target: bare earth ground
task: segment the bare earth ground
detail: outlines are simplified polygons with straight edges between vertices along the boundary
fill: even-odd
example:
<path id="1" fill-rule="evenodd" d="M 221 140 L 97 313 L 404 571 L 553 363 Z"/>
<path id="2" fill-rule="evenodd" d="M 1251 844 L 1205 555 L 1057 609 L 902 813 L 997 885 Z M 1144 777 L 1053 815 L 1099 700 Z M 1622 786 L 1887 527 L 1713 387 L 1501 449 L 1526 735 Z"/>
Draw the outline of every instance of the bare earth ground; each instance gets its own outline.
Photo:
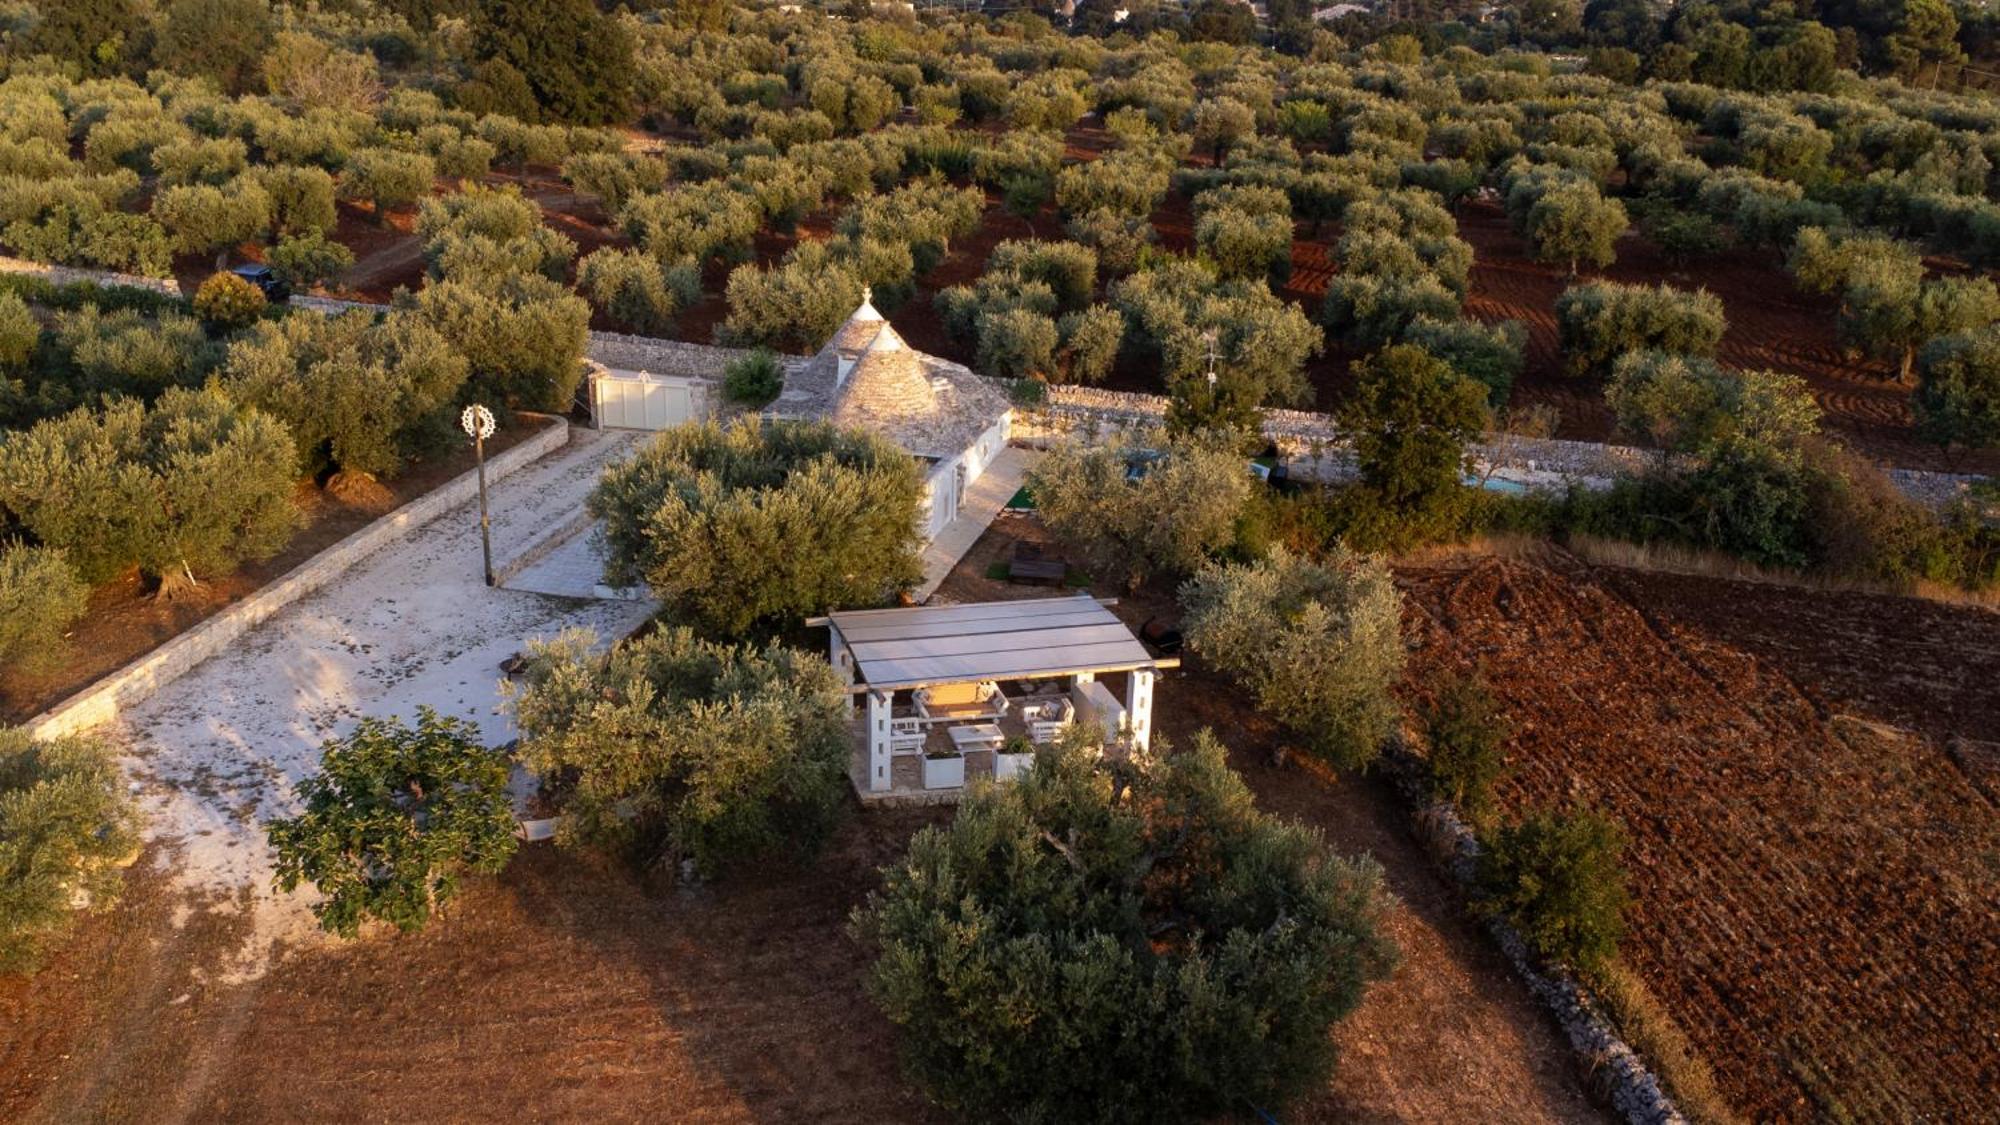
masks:
<path id="1" fill-rule="evenodd" d="M 1502 800 L 1508 808 L 1583 801 L 1613 814 L 1627 826 L 1632 891 L 1626 956 L 1713 1067 L 1725 1098 L 1751 1120 L 1989 1120 L 2000 1079 L 2000 809 L 1941 743 L 1954 736 L 1992 740 L 2000 726 L 2000 614 L 1906 599 L 1591 567 L 1552 549 L 1530 559 L 1459 556 L 1399 569 L 1416 672 L 1481 663 L 1516 729 Z"/>

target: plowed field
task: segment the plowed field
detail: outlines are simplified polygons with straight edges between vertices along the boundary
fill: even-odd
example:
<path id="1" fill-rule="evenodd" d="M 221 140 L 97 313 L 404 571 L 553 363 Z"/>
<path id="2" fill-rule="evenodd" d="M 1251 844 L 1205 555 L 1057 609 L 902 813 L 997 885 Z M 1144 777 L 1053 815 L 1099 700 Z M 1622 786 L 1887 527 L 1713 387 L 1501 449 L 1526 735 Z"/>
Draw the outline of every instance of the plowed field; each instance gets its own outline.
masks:
<path id="1" fill-rule="evenodd" d="M 1420 670 L 1480 662 L 1516 726 L 1505 806 L 1585 801 L 1615 815 L 1627 826 L 1633 901 L 1626 955 L 1713 1065 L 1727 1098 L 1751 1120 L 1990 1120 L 2000 1063 L 2000 811 L 1941 746 L 1950 737 L 1993 738 L 2000 723 L 2000 615 L 1911 601 L 1598 569 L 1554 553 L 1537 561 L 1476 557 L 1402 570 L 1406 632 Z"/>

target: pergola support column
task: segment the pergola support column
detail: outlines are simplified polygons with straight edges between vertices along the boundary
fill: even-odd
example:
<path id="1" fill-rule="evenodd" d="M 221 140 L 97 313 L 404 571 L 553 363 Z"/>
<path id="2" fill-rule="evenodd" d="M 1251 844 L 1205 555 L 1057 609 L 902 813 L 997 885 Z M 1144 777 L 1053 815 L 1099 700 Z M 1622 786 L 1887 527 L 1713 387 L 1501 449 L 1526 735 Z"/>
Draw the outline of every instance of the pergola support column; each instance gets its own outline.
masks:
<path id="1" fill-rule="evenodd" d="M 888 791 L 892 782 L 891 749 L 891 693 L 871 690 L 868 694 L 867 713 L 867 733 L 869 753 L 869 767 L 868 786 L 871 791 Z"/>
<path id="2" fill-rule="evenodd" d="M 1155 674 L 1151 669 L 1137 669 L 1130 672 L 1126 704 L 1130 728 L 1130 739 L 1134 749 L 1143 750 L 1149 749 Z"/>

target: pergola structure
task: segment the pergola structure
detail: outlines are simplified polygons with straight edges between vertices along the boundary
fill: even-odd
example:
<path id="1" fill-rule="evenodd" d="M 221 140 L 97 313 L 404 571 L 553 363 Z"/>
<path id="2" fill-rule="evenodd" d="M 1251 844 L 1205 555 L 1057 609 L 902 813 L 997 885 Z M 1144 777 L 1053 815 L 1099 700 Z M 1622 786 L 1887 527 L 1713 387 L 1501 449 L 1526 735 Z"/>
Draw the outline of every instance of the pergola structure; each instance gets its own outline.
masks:
<path id="1" fill-rule="evenodd" d="M 829 627 L 829 656 L 853 694 L 865 699 L 864 769 L 855 779 L 864 796 L 897 789 L 896 757 L 949 758 L 950 746 L 995 756 L 994 775 L 1009 776 L 1001 741 L 1021 737 L 1043 742 L 1071 720 L 1101 722 L 1110 736 L 1142 750 L 1149 742 L 1155 674 L 1178 665 L 1178 659 L 1154 657 L 1105 604 L 1087 594 L 1051 598 L 840 612 L 808 622 Z M 1126 698 L 1120 702 L 1098 679 L 1099 675 L 1126 674 Z M 964 784 L 961 761 L 957 785 L 935 784 L 926 765 L 924 789 L 945 789 Z"/>

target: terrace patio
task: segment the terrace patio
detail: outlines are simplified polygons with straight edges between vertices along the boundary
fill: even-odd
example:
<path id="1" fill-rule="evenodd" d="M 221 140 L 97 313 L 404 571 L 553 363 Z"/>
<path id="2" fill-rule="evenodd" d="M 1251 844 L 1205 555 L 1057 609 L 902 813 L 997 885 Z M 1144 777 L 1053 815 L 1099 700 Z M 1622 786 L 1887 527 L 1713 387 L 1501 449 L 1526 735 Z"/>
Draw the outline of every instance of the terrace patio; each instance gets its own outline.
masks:
<path id="1" fill-rule="evenodd" d="M 982 778 L 1008 778 L 1031 763 L 1034 748 L 1052 743 L 1074 722 L 1099 723 L 1116 752 L 1149 744 L 1156 672 L 1179 665 L 1176 659 L 1155 657 L 1101 602 L 1085 593 L 1066 597 L 834 613 L 809 623 L 828 627 L 830 659 L 860 702 L 852 704 L 856 750 L 851 771 L 858 795 L 867 803 L 955 803 L 967 784 Z"/>

